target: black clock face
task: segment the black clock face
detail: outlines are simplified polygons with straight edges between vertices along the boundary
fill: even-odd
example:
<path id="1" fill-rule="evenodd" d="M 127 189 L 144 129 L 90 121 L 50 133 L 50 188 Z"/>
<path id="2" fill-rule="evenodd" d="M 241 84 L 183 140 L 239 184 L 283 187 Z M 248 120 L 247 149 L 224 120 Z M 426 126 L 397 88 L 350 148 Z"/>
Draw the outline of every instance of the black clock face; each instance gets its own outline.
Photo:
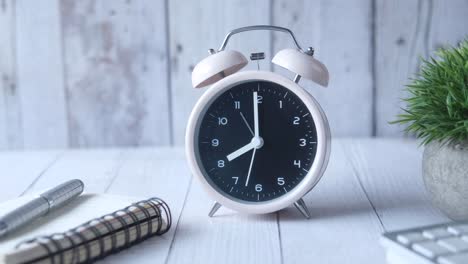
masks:
<path id="1" fill-rule="evenodd" d="M 236 200 L 252 202 L 268 201 L 279 197 L 290 191 L 302 181 L 310 169 L 315 157 L 317 148 L 317 135 L 315 125 L 311 114 L 300 98 L 291 91 L 282 86 L 275 83 L 264 81 L 251 81 L 234 86 L 216 98 L 207 109 L 199 124 L 198 143 L 198 157 L 205 172 L 205 176 L 213 187 L 224 195 Z"/>

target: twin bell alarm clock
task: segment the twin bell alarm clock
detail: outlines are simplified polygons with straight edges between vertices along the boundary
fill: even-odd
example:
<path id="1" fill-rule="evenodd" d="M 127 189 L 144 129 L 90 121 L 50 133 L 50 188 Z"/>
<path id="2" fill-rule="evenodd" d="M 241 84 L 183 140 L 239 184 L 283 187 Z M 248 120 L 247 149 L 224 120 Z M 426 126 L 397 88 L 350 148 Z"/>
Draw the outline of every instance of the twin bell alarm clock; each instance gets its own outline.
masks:
<path id="1" fill-rule="evenodd" d="M 305 89 L 297 84 L 302 77 L 323 86 L 328 86 L 329 75 L 326 67 L 313 57 L 313 49 L 302 50 L 290 29 L 280 27 L 260 25 L 235 29 L 227 34 L 221 46 L 217 51 L 210 49 L 210 55 L 197 64 L 192 73 L 192 84 L 196 89 L 212 85 L 199 99 L 190 115 L 186 132 L 186 153 L 191 171 L 215 202 L 208 216 L 212 216 L 222 205 L 239 212 L 260 214 L 277 211 L 293 204 L 307 218 L 311 217 L 302 198 L 318 183 L 326 168 L 330 154 L 331 140 L 330 131 L 327 119 L 319 104 Z M 293 40 L 296 48 L 280 50 L 273 58 L 271 62 L 296 74 L 293 81 L 275 72 L 258 70 L 250 71 L 239 71 L 250 62 L 243 54 L 234 50 L 225 50 L 229 40 L 235 34 L 254 30 L 268 30 L 288 33 Z M 264 52 L 250 54 L 250 60 L 264 59 Z"/>

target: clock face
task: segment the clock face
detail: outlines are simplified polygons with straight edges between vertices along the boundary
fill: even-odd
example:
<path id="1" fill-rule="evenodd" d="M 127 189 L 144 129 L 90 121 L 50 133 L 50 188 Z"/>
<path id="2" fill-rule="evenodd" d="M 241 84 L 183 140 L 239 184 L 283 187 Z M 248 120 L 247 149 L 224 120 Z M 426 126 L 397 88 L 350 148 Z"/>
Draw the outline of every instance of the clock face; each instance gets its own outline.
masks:
<path id="1" fill-rule="evenodd" d="M 317 134 L 315 125 L 311 114 L 306 106 L 298 96 L 288 89 L 276 83 L 265 81 L 250 81 L 236 85 L 222 93 L 208 105 L 200 121 L 196 140 L 199 163 L 204 171 L 204 176 L 215 189 L 226 197 L 243 202 L 258 202 L 271 200 L 280 197 L 295 188 L 304 178 L 312 166 L 317 150 Z"/>

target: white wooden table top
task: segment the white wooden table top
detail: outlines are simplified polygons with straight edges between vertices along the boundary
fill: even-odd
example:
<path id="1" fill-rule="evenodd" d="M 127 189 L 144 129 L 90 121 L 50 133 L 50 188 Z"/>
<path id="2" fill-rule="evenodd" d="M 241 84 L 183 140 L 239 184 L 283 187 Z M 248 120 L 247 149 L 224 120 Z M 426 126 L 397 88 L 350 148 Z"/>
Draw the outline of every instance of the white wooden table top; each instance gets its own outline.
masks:
<path id="1" fill-rule="evenodd" d="M 169 203 L 172 211 L 174 224 L 172 230 L 163 236 L 154 238 L 115 256 L 108 257 L 104 262 L 115 263 L 130 263 L 136 255 L 145 254 L 145 263 L 237 263 L 385 263 L 384 251 L 378 242 L 381 232 L 447 221 L 449 220 L 432 207 L 424 190 L 421 174 L 421 162 L 422 150 L 415 141 L 391 139 L 341 139 L 333 142 L 330 164 L 322 180 L 304 199 L 312 213 L 312 219 L 306 220 L 292 207 L 275 214 L 261 215 L 241 215 L 223 208 L 212 219 L 206 215 L 213 203 L 200 188 L 200 184 L 192 179 L 184 158 L 183 148 L 160 148 L 9 152 L 0 152 L 0 169 L 2 173 L 0 189 L 0 202 L 28 193 L 48 188 L 68 179 L 79 178 L 84 181 L 86 191 L 136 196 L 159 196 Z"/>

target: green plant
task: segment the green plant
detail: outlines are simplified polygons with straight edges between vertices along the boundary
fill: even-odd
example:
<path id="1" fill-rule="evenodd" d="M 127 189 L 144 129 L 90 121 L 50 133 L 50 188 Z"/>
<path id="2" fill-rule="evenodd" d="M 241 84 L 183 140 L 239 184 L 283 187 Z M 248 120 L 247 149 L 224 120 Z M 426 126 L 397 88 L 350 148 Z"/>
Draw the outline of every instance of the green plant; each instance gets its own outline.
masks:
<path id="1" fill-rule="evenodd" d="M 428 60 L 422 59 L 422 64 L 420 68 L 420 73 L 406 86 L 409 96 L 403 100 L 407 104 L 406 109 L 403 108 L 404 113 L 399 115 L 397 120 L 390 123 L 410 124 L 406 127 L 405 131 L 409 133 L 413 133 L 422 140 L 423 146 L 434 140 L 442 142 L 459 142 L 468 140 L 468 39 L 464 39 L 458 47 L 450 47 L 438 50 L 436 54 L 437 59 L 432 57 Z"/>

